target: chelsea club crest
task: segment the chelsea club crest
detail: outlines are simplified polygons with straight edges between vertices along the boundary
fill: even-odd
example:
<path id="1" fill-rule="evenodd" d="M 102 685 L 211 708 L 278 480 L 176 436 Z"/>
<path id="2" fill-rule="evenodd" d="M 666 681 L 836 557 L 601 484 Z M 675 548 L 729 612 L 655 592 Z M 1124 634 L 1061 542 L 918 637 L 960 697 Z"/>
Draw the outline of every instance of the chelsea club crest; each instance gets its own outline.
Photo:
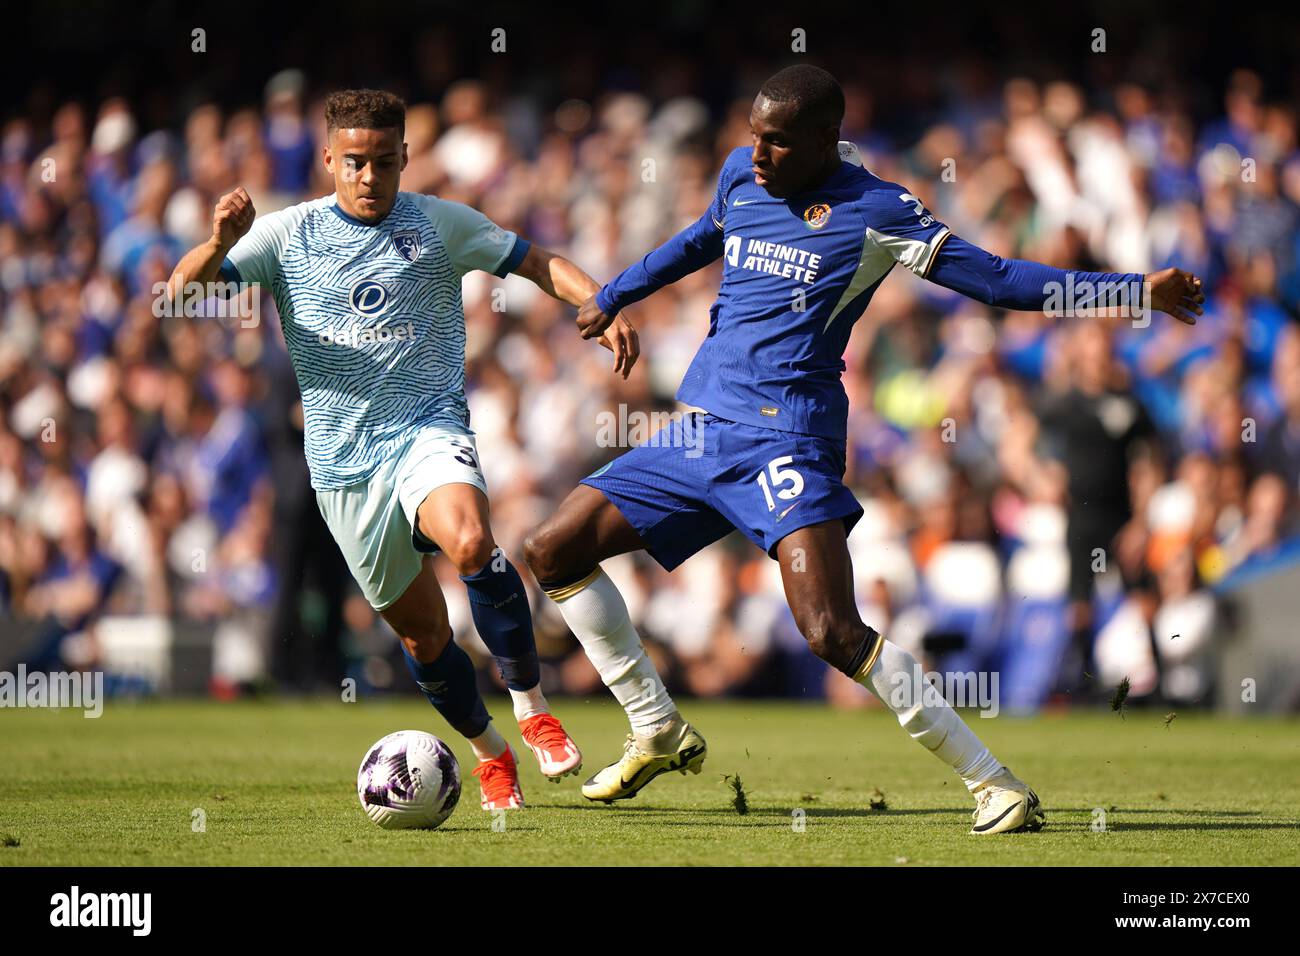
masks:
<path id="1" fill-rule="evenodd" d="M 392 233 L 391 239 L 394 249 L 400 256 L 409 262 L 414 262 L 419 256 L 421 249 L 421 242 L 419 233 L 415 230 L 404 230 Z"/>
<path id="2" fill-rule="evenodd" d="M 815 229 L 819 229 L 823 227 L 829 219 L 832 211 L 830 205 L 823 203 L 818 203 L 808 207 L 805 211 L 803 217 L 809 228 Z"/>

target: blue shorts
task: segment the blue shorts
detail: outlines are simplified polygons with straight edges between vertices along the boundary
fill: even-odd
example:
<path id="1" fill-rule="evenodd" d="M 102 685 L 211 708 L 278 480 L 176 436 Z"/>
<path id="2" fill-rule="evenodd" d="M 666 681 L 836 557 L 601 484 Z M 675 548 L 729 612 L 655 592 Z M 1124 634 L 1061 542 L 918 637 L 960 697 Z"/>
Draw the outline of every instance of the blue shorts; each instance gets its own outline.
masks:
<path id="1" fill-rule="evenodd" d="M 736 528 L 775 559 L 775 548 L 781 539 L 800 528 L 835 519 L 843 520 L 847 535 L 864 511 L 842 480 L 845 469 L 845 442 L 736 423 L 703 413 L 690 413 L 655 434 L 648 442 L 625 453 L 580 482 L 600 491 L 615 505 L 645 542 L 648 553 L 668 571 Z"/>

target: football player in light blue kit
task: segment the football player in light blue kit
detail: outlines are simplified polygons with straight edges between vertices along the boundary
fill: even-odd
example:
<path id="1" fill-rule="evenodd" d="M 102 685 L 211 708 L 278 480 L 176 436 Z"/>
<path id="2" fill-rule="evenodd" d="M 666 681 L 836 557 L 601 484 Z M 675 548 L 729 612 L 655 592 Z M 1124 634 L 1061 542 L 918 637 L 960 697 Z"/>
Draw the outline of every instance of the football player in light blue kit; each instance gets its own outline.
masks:
<path id="1" fill-rule="evenodd" d="M 460 279 L 472 270 L 525 276 L 555 298 L 579 307 L 600 285 L 571 263 L 499 227 L 473 208 L 434 197 L 398 191 L 407 156 L 403 140 L 405 105 L 385 91 L 336 92 L 327 99 L 324 163 L 335 179 L 336 193 L 255 219 L 253 205 L 243 188 L 223 197 L 215 209 L 213 237 L 184 256 L 168 284 L 174 298 L 187 283 L 252 282 L 272 291 L 302 395 L 306 457 L 320 509 L 365 596 L 399 635 L 410 671 L 434 707 L 473 744 L 484 810 L 523 806 L 515 754 L 493 725 L 477 689 L 472 662 L 452 638 L 445 601 L 428 555 L 440 550 L 452 561 L 468 589 L 473 619 L 509 688 L 520 730 L 545 776 L 553 780 L 580 770 L 582 754 L 550 711 L 542 693 L 527 595 L 517 571 L 495 546 L 490 528 L 488 500 L 464 393 L 465 326 Z M 623 321 L 604 332 L 600 343 L 615 353 L 615 370 L 626 376 L 639 354 L 635 330 Z"/>
<path id="2" fill-rule="evenodd" d="M 736 528 L 779 562 L 787 600 L 799 629 L 817 655 L 880 697 L 909 735 L 954 769 L 976 800 L 972 833 L 985 835 L 1041 826 L 1044 818 L 1037 795 L 998 760 L 944 700 L 921 691 L 918 661 L 860 620 L 846 536 L 864 511 L 844 482 L 848 400 L 840 378 L 852 327 L 894 265 L 995 307 L 1041 311 L 1051 307 L 1052 290 L 1076 290 L 1074 309 L 1102 304 L 1136 307 L 1147 290 L 1151 306 L 1191 324 L 1204 299 L 1197 277 L 1173 268 L 1150 274 L 1077 272 L 994 256 L 956 237 L 908 189 L 870 174 L 851 144 L 837 141 L 845 104 L 841 88 L 827 72 L 804 63 L 781 71 L 762 85 L 750 115 L 753 148 L 734 149 L 722 167 L 712 205 L 693 224 L 614 278 L 578 314 L 584 334 L 599 333 L 624 307 L 721 258 L 723 277 L 707 334 L 678 391 L 678 399 L 700 410 L 593 474 L 524 543 L 525 558 L 629 717 L 631 728 L 622 757 L 587 780 L 583 795 L 604 802 L 628 799 L 662 773 L 699 771 L 708 749 L 704 738 L 682 718 L 641 645 L 622 598 L 599 564 L 613 555 L 644 549 L 668 570 Z"/>

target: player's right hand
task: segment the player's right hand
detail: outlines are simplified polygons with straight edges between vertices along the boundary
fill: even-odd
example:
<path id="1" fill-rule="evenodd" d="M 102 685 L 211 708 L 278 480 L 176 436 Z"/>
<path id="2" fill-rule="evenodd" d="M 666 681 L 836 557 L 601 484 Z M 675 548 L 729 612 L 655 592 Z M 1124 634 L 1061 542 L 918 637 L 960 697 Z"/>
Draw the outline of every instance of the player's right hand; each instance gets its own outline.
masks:
<path id="1" fill-rule="evenodd" d="M 228 251 L 250 229 L 256 214 L 252 201 L 248 194 L 241 186 L 221 197 L 215 208 L 213 222 L 213 239 L 224 251 Z"/>
<path id="2" fill-rule="evenodd" d="M 614 316 L 608 315 L 597 305 L 596 296 L 592 295 L 580 308 L 576 321 L 583 339 L 599 338 L 614 321 Z"/>

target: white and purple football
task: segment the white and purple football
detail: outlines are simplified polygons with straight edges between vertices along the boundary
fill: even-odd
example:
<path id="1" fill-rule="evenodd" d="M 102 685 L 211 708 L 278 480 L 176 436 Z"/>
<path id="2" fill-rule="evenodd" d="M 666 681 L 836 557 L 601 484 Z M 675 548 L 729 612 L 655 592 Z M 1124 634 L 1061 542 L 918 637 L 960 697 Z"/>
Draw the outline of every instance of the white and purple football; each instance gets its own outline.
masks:
<path id="1" fill-rule="evenodd" d="M 461 783 L 458 763 L 450 748 L 440 739 L 426 732 L 407 730 L 389 734 L 372 746 L 365 756 L 358 771 L 358 794 L 362 807 L 373 822 L 386 829 L 437 828 L 451 815 L 460 797 Z"/>

